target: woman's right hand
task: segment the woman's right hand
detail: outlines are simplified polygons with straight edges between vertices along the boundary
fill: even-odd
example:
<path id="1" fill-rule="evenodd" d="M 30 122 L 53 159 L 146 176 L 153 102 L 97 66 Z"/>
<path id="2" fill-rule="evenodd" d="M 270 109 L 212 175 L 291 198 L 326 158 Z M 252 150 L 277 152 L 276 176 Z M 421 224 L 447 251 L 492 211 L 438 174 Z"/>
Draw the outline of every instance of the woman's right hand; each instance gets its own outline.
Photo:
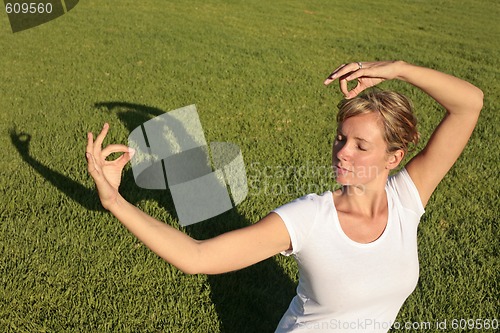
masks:
<path id="1" fill-rule="evenodd" d="M 375 62 L 355 62 L 339 66 L 330 74 L 324 82 L 325 85 L 328 85 L 337 79 L 339 80 L 340 89 L 346 99 L 350 99 L 356 96 L 366 89 L 374 86 L 386 80 L 396 79 L 404 62 L 400 61 L 377 61 Z M 347 82 L 357 80 L 357 85 L 349 91 Z"/>
<path id="2" fill-rule="evenodd" d="M 121 144 L 113 144 L 106 146 L 103 150 L 102 144 L 108 132 L 109 126 L 106 122 L 94 142 L 93 135 L 90 131 L 87 136 L 86 158 L 88 165 L 88 171 L 95 183 L 97 188 L 100 200 L 104 208 L 109 210 L 112 205 L 116 203 L 120 195 L 118 191 L 121 180 L 123 168 L 131 159 L 135 152 L 133 149 Z M 120 157 L 111 161 L 105 160 L 111 153 L 123 153 Z"/>

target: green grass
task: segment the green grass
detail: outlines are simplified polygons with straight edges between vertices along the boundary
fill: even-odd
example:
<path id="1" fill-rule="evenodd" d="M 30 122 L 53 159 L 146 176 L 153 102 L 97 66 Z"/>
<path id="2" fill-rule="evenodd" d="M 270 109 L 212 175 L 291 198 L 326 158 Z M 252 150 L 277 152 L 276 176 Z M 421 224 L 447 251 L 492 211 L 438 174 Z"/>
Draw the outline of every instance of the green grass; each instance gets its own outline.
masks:
<path id="1" fill-rule="evenodd" d="M 124 229 L 117 220 L 102 210 L 85 169 L 84 152 L 86 130 L 98 131 L 105 120 L 112 125 L 107 142 L 125 142 L 131 130 L 156 114 L 196 103 L 208 141 L 235 142 L 242 150 L 249 178 L 255 181 L 247 199 L 236 209 L 211 220 L 185 229 L 189 234 L 201 238 L 255 222 L 272 209 L 307 192 L 307 184 L 316 184 L 321 192 L 333 185 L 323 173 L 308 172 L 302 179 L 297 169 L 324 170 L 328 167 L 335 120 L 335 107 L 342 97 L 336 88 L 323 88 L 322 81 L 339 63 L 359 60 L 398 59 L 435 68 L 469 80 L 486 93 L 482 116 L 466 150 L 430 200 L 419 230 L 420 282 L 397 316 L 400 322 L 448 321 L 448 332 L 453 319 L 499 318 L 499 252 L 498 129 L 499 119 L 499 25 L 500 5 L 495 1 L 274 1 L 135 1 L 93 1 L 81 1 L 73 10 L 55 21 L 12 35 L 6 14 L 0 21 L 0 141 L 2 148 L 0 163 L 0 327 L 7 332 L 272 332 L 293 295 L 297 278 L 294 260 L 277 256 L 245 270 L 219 276 L 185 275 L 156 257 Z M 153 216 L 178 227 L 172 203 L 167 194 L 137 189 L 127 168 L 122 191 L 128 199 Z M 387 82 L 382 87 L 403 92 L 413 98 L 424 142 L 443 114 L 426 95 L 400 82 Z M 269 179 L 261 175 L 267 168 L 284 171 Z M 293 190 L 282 190 L 288 183 Z"/>

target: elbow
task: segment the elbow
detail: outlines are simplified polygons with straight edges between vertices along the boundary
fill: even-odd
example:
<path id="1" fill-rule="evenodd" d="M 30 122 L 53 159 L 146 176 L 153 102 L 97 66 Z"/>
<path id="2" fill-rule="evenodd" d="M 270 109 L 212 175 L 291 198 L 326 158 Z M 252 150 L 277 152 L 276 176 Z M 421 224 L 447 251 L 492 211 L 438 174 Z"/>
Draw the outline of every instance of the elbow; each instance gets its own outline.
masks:
<path id="1" fill-rule="evenodd" d="M 474 97 L 470 99 L 473 101 L 473 109 L 479 117 L 479 114 L 483 107 L 484 99 L 484 94 L 482 90 L 476 87 L 475 86 L 476 89 L 475 90 Z"/>
<path id="2" fill-rule="evenodd" d="M 181 267 L 176 267 L 180 270 L 185 274 L 189 275 L 193 275 L 204 274 L 211 275 L 223 273 L 224 272 L 220 272 L 211 270 L 207 267 L 202 267 L 201 265 L 193 264 L 191 265 L 184 265 Z"/>
<path id="3" fill-rule="evenodd" d="M 462 105 L 460 106 L 460 110 L 456 114 L 462 116 L 464 120 L 468 122 L 472 122 L 475 124 L 478 120 L 481 111 L 483 107 L 484 94 L 482 90 L 474 86 L 472 86 L 462 100 Z M 454 113 L 449 111 L 447 112 Z"/>
<path id="4" fill-rule="evenodd" d="M 201 271 L 195 267 L 179 267 L 178 269 L 182 271 L 185 274 L 190 275 L 194 275 L 201 274 Z"/>
<path id="5" fill-rule="evenodd" d="M 196 240 L 192 240 L 194 241 L 194 246 L 192 249 L 191 254 L 188 261 L 187 259 L 181 270 L 182 271 L 186 274 L 191 275 L 203 274 L 203 269 L 201 264 L 203 263 L 202 256 L 202 249 L 201 244 L 204 242 Z"/>
<path id="6" fill-rule="evenodd" d="M 184 273 L 190 275 L 196 275 L 200 274 L 213 275 L 224 273 L 228 271 L 220 261 L 216 258 L 207 253 L 207 248 L 204 244 L 204 241 L 195 241 L 196 245 L 188 260 L 177 266 L 176 267 Z"/>
<path id="7" fill-rule="evenodd" d="M 199 266 L 193 262 L 186 262 L 182 263 L 178 263 L 178 264 L 171 263 L 172 265 L 185 274 L 190 275 L 194 275 L 201 274 L 203 273 Z M 168 263 L 167 259 L 165 261 Z"/>
<path id="8" fill-rule="evenodd" d="M 168 255 L 164 255 L 160 256 L 166 262 L 170 264 L 176 268 L 180 271 L 188 275 L 193 275 L 202 274 L 203 272 L 200 244 L 201 242 L 191 238 L 187 244 L 184 244 L 183 250 L 178 252 L 174 257 L 170 252 Z"/>

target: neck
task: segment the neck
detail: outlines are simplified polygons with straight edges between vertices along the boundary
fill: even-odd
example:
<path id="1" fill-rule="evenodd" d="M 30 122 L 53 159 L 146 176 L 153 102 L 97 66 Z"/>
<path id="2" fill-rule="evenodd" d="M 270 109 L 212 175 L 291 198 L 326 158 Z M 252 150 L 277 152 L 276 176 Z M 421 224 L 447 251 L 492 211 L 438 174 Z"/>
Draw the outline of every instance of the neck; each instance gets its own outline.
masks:
<path id="1" fill-rule="evenodd" d="M 387 208 L 387 198 L 385 190 L 385 186 L 375 189 L 362 186 L 345 185 L 341 188 L 340 198 L 349 210 L 355 211 L 362 215 L 369 217 L 372 217 Z"/>

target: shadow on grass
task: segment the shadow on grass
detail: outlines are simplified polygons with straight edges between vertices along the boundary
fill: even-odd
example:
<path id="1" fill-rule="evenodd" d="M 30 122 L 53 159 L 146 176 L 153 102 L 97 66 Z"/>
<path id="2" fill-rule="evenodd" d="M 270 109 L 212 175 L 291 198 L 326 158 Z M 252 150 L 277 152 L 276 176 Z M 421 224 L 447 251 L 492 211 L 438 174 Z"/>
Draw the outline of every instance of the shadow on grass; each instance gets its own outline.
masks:
<path id="1" fill-rule="evenodd" d="M 240 332 L 273 332 L 295 293 L 295 284 L 276 262 L 271 258 L 245 269 L 225 274 L 208 276 L 211 293 L 211 299 L 217 311 L 221 325 L 221 332 L 227 333 Z M 13 128 L 10 132 L 11 141 L 18 151 L 23 160 L 60 190 L 73 200 L 81 204 L 85 209 L 103 211 L 95 191 L 87 188 L 62 174 L 47 167 L 30 155 L 29 150 L 31 136 L 26 133 L 19 133 Z M 242 228 L 252 223 L 234 209 L 218 216 L 200 223 L 185 227 L 185 231 L 194 238 L 200 240 L 210 238 L 231 230 Z M 163 110 L 143 105 L 123 102 L 104 102 L 95 104 L 95 108 L 104 108 L 111 112 L 116 112 L 120 119 L 130 132 L 150 119 L 165 113 Z M 136 204 L 143 200 L 155 200 L 171 214 L 175 217 L 175 210 L 172 198 L 169 190 L 145 190 L 136 186 L 132 172 L 128 170 L 124 174 L 120 191 L 129 202 Z"/>
<path id="2" fill-rule="evenodd" d="M 295 285 L 272 258 L 264 261 L 240 271 L 217 275 L 208 276 L 211 292 L 211 297 L 222 324 L 222 332 L 273 332 L 295 293 Z M 203 222 L 186 227 L 186 232 L 195 239 L 207 239 L 231 230 L 242 228 L 252 223 L 234 209 L 225 213 Z M 103 102 L 94 104 L 99 108 L 105 108 L 110 111 L 117 112 L 118 117 L 125 125 L 130 132 L 150 119 L 165 113 L 163 110 L 138 104 L 122 102 Z M 156 193 L 156 200 L 162 200 L 162 203 L 169 212 L 175 212 L 173 201 L 168 190 L 166 191 L 148 191 Z M 130 179 L 126 180 L 128 184 L 135 184 L 131 174 Z"/>
<path id="3" fill-rule="evenodd" d="M 48 181 L 59 190 L 64 193 L 73 200 L 79 203 L 85 208 L 89 210 L 104 211 L 104 210 L 99 201 L 95 199 L 96 194 L 94 190 L 85 187 L 79 183 L 58 172 L 47 167 L 30 155 L 29 148 L 32 137 L 29 133 L 19 132 L 16 129 L 12 128 L 9 132 L 12 144 L 14 145 L 23 160 Z"/>

